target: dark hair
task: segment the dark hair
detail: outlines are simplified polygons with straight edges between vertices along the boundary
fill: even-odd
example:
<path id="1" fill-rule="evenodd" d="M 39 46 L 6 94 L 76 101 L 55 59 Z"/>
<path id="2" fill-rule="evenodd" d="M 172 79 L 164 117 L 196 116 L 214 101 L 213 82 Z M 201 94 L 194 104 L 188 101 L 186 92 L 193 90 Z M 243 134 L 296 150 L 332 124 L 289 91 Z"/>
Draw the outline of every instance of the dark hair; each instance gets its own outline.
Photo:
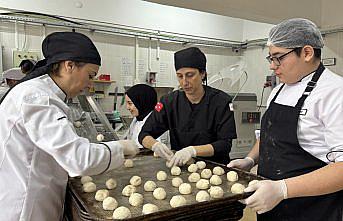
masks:
<path id="1" fill-rule="evenodd" d="M 47 72 L 50 76 L 50 74 L 53 75 L 58 75 L 58 73 L 60 66 L 61 62 L 56 63 L 52 64 L 51 64 L 48 69 L 48 72 Z M 79 62 L 73 61 L 77 67 L 83 67 L 83 66 L 87 64 L 84 62 Z"/>
<path id="2" fill-rule="evenodd" d="M 314 49 L 314 57 L 318 59 L 322 58 L 321 57 L 321 49 L 316 48 L 312 48 Z M 301 52 L 303 47 L 297 47 L 299 48 L 295 48 L 294 52 L 295 52 L 297 56 L 300 56 Z"/>
<path id="3" fill-rule="evenodd" d="M 200 74 L 204 74 L 204 79 L 203 77 L 202 81 L 206 86 L 207 84 L 207 74 L 206 70 L 199 70 Z"/>

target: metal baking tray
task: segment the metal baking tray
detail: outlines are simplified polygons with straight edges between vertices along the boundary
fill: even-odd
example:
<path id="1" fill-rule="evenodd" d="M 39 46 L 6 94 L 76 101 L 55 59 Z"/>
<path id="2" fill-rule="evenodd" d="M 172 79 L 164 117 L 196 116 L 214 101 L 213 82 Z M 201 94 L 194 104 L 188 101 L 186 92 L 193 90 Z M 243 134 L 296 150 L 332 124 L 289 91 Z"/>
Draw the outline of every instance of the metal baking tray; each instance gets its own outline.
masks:
<path id="1" fill-rule="evenodd" d="M 174 220 L 202 220 L 211 217 L 211 220 L 238 220 L 242 217 L 244 205 L 236 200 L 247 198 L 250 194 L 249 193 L 237 194 L 232 194 L 230 190 L 233 183 L 226 180 L 226 173 L 231 170 L 237 171 L 239 177 L 238 182 L 246 186 L 252 180 L 262 178 L 244 171 L 225 167 L 227 166 L 213 162 L 195 158 L 195 162 L 201 160 L 206 161 L 206 168 L 212 169 L 216 166 L 220 166 L 227 172 L 221 176 L 223 182 L 220 186 L 224 189 L 224 197 L 220 199 L 211 199 L 210 201 L 198 203 L 195 199 L 195 195 L 199 190 L 195 187 L 195 183 L 190 183 L 192 187 L 192 194 L 188 195 L 183 195 L 187 201 L 187 205 L 176 208 L 172 208 L 169 203 L 173 195 L 181 195 L 176 187 L 173 187 L 171 183 L 172 178 L 177 177 L 171 175 L 170 170 L 166 165 L 166 161 L 161 158 L 152 157 L 152 152 L 145 152 L 141 153 L 133 159 L 134 164 L 134 168 L 128 168 L 122 167 L 102 175 L 92 176 L 94 182 L 97 186 L 97 190 L 102 189 L 106 189 L 105 183 L 107 179 L 112 178 L 116 179 L 117 183 L 117 187 L 113 190 L 109 190 L 111 196 L 115 198 L 118 202 L 119 206 L 124 206 L 130 209 L 132 216 L 129 220 L 159 220 L 163 219 Z M 86 193 L 82 191 L 82 185 L 79 178 L 70 178 L 68 185 L 68 194 L 67 201 L 70 200 L 73 202 L 68 202 L 73 213 L 82 220 L 112 220 L 113 211 L 107 211 L 102 209 L 102 203 L 95 200 L 95 193 Z M 123 196 L 121 193 L 123 188 L 129 184 L 130 178 L 135 175 L 142 177 L 142 184 L 137 187 L 137 192 L 142 194 L 144 198 L 144 204 L 148 203 L 152 203 L 160 207 L 158 212 L 146 215 L 142 215 L 142 206 L 136 207 L 131 206 L 128 201 L 129 197 Z M 166 200 L 157 200 L 153 197 L 152 192 L 148 192 L 144 191 L 144 183 L 149 180 L 154 181 L 158 187 L 163 187 L 167 193 Z M 188 177 L 191 173 L 187 171 L 188 164 L 180 168 L 182 171 L 180 176 L 184 182 L 188 183 Z M 156 177 L 156 173 L 161 170 L 165 171 L 168 174 L 167 181 L 158 181 Z"/>

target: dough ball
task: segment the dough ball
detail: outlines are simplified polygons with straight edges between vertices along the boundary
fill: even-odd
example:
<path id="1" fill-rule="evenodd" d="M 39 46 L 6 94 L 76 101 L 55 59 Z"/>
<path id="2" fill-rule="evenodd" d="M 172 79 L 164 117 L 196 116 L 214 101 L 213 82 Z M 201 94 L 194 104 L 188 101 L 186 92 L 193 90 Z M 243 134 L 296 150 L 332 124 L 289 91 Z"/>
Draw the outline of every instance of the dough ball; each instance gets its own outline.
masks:
<path id="1" fill-rule="evenodd" d="M 175 195 L 177 196 L 173 196 L 170 201 L 170 204 L 172 208 L 174 208 L 186 205 L 187 201 L 186 200 L 183 196 L 179 195 Z"/>
<path id="2" fill-rule="evenodd" d="M 148 192 L 151 192 L 155 190 L 157 186 L 155 182 L 153 181 L 146 181 L 144 185 L 144 190 Z"/>
<path id="3" fill-rule="evenodd" d="M 225 173 L 224 169 L 218 166 L 217 166 L 213 168 L 213 174 L 218 175 L 219 175 L 219 176 L 224 174 Z"/>
<path id="4" fill-rule="evenodd" d="M 129 197 L 129 201 L 130 205 L 135 206 L 135 207 L 139 206 L 143 204 L 143 195 L 139 193 L 134 193 Z"/>
<path id="5" fill-rule="evenodd" d="M 132 178 L 131 176 L 130 183 L 131 185 L 135 186 L 139 186 L 140 185 L 142 181 L 141 177 L 137 176 L 133 176 Z"/>
<path id="6" fill-rule="evenodd" d="M 196 172 L 198 168 L 196 164 L 192 164 L 188 166 L 188 170 L 191 174 L 192 173 Z"/>
<path id="7" fill-rule="evenodd" d="M 199 181 L 200 179 L 200 175 L 197 173 L 193 173 L 189 175 L 191 176 L 188 177 L 188 181 L 194 183 Z"/>
<path id="8" fill-rule="evenodd" d="M 88 176 L 82 176 L 81 179 L 81 183 L 84 184 L 88 182 L 89 182 L 93 181 L 92 177 Z"/>
<path id="9" fill-rule="evenodd" d="M 257 180 L 253 180 L 249 182 L 248 185 L 249 186 L 254 185 L 260 181 Z"/>
<path id="10" fill-rule="evenodd" d="M 83 191 L 88 193 L 95 192 L 96 190 L 96 185 L 92 182 L 88 182 L 84 184 L 83 187 Z"/>
<path id="11" fill-rule="evenodd" d="M 209 169 L 204 169 L 201 173 L 201 177 L 205 179 L 209 179 L 212 175 L 212 171 Z"/>
<path id="12" fill-rule="evenodd" d="M 216 199 L 221 198 L 223 197 L 224 193 L 223 189 L 221 187 L 217 186 L 213 186 L 209 189 L 210 195 L 211 197 Z"/>
<path id="13" fill-rule="evenodd" d="M 172 179 L 172 186 L 175 187 L 179 187 L 183 182 L 183 181 L 180 177 L 176 177 Z"/>
<path id="14" fill-rule="evenodd" d="M 179 187 L 179 191 L 180 193 L 185 195 L 190 194 L 191 194 L 192 190 L 192 188 L 190 184 L 188 183 L 182 183 Z"/>
<path id="15" fill-rule="evenodd" d="M 201 170 L 205 168 L 206 167 L 206 163 L 203 161 L 199 161 L 197 162 L 196 163 L 196 164 L 199 170 Z"/>
<path id="16" fill-rule="evenodd" d="M 244 192 L 245 186 L 239 183 L 234 183 L 236 184 L 233 184 L 231 188 L 231 192 L 235 194 L 242 194 Z"/>
<path id="17" fill-rule="evenodd" d="M 167 173 L 163 171 L 160 171 L 156 174 L 157 180 L 162 181 L 163 181 L 167 179 Z"/>
<path id="18" fill-rule="evenodd" d="M 76 121 L 73 123 L 74 127 L 79 128 L 81 127 L 82 123 L 80 121 Z"/>
<path id="19" fill-rule="evenodd" d="M 118 207 L 118 208 L 114 210 L 113 215 L 113 219 L 126 219 L 131 218 L 131 214 L 130 210 L 127 207 L 122 206 Z"/>
<path id="20" fill-rule="evenodd" d="M 238 180 L 238 176 L 237 172 L 233 171 L 229 171 L 227 174 L 227 180 L 231 182 L 236 182 Z"/>
<path id="21" fill-rule="evenodd" d="M 157 188 L 153 191 L 153 195 L 155 199 L 162 200 L 166 198 L 166 193 L 164 189 L 162 188 Z"/>
<path id="22" fill-rule="evenodd" d="M 203 190 L 204 189 L 208 189 L 209 187 L 209 181 L 205 179 L 200 179 L 196 184 L 196 188 Z"/>
<path id="23" fill-rule="evenodd" d="M 143 205 L 142 213 L 143 215 L 148 214 L 155 213 L 153 212 L 158 212 L 158 207 L 156 205 L 149 203 Z"/>
<path id="24" fill-rule="evenodd" d="M 171 169 L 171 175 L 177 176 L 181 174 L 181 170 L 180 167 L 176 166 L 173 166 Z"/>
<path id="25" fill-rule="evenodd" d="M 118 207 L 118 203 L 115 198 L 111 197 L 108 197 L 104 199 L 102 205 L 103 205 L 103 209 L 106 210 L 113 210 L 117 208 Z"/>
<path id="26" fill-rule="evenodd" d="M 111 178 L 107 180 L 105 184 L 108 190 L 109 188 L 110 190 L 116 188 L 117 184 L 116 180 L 112 178 Z"/>
<path id="27" fill-rule="evenodd" d="M 210 179 L 210 183 L 213 185 L 218 185 L 222 184 L 222 182 L 221 178 L 217 175 L 213 175 Z"/>
<path id="28" fill-rule="evenodd" d="M 95 195 L 95 199 L 98 201 L 102 201 L 109 196 L 109 191 L 106 189 L 100 189 L 102 190 L 98 190 Z"/>
<path id="29" fill-rule="evenodd" d="M 199 202 L 209 201 L 210 200 L 210 196 L 206 191 L 203 190 L 199 191 L 196 195 L 196 201 Z"/>
<path id="30" fill-rule="evenodd" d="M 130 196 L 134 193 L 136 192 L 136 187 L 132 185 L 128 185 L 124 187 L 122 191 L 122 195 L 126 196 Z"/>
<path id="31" fill-rule="evenodd" d="M 130 159 L 126 159 L 124 163 L 124 167 L 128 168 L 132 168 L 133 166 L 133 161 Z"/>
<path id="32" fill-rule="evenodd" d="M 105 138 L 103 134 L 98 134 L 96 138 L 97 138 L 97 141 L 102 142 L 104 139 Z"/>

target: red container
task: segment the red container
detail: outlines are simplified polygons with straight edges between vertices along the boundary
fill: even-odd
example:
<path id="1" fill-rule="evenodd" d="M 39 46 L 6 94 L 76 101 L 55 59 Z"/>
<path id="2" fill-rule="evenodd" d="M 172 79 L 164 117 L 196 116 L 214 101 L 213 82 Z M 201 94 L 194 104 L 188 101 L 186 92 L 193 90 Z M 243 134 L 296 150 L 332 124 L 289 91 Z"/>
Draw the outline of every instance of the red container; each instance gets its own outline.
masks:
<path id="1" fill-rule="evenodd" d="M 110 75 L 108 74 L 101 74 L 98 78 L 98 80 L 109 81 L 110 81 Z"/>

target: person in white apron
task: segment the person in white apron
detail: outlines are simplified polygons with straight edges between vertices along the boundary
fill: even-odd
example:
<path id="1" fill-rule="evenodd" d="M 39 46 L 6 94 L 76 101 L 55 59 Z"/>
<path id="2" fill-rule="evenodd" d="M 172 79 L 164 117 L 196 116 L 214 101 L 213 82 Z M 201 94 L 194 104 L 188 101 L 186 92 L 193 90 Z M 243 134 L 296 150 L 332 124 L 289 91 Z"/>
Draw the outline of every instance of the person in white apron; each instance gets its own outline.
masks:
<path id="1" fill-rule="evenodd" d="M 77 95 L 84 90 L 89 90 L 92 84 L 90 80 L 97 74 L 101 61 L 100 55 L 91 40 L 83 34 L 74 32 L 56 32 L 47 36 L 42 43 L 42 51 L 45 59 L 38 62 L 33 71 L 12 88 L 0 102 L 0 220 L 13 221 L 44 221 L 48 220 L 57 221 L 62 219 L 65 194 L 68 179 L 68 175 L 72 176 L 95 175 L 117 168 L 123 164 L 125 155 L 135 155 L 139 150 L 133 141 L 112 141 L 100 143 L 90 143 L 88 139 L 77 136 L 71 120 L 71 112 L 65 101 Z"/>
<path id="2" fill-rule="evenodd" d="M 245 193 L 255 191 L 251 196 L 242 201 L 249 207 L 256 211 L 258 221 L 289 221 L 293 220 L 302 221 L 342 221 L 343 201 L 343 132 L 342 128 L 343 122 L 343 78 L 335 74 L 323 66 L 321 62 L 321 49 L 324 45 L 321 34 L 315 24 L 306 19 L 297 18 L 284 21 L 272 28 L 268 38 L 269 54 L 267 59 L 270 63 L 270 68 L 279 78 L 282 83 L 273 90 L 268 100 L 268 107 L 261 121 L 261 133 L 259 141 L 245 159 L 235 160 L 229 163 L 227 167 L 236 167 L 249 170 L 257 161 L 258 165 L 258 174 L 270 180 L 261 181 L 245 189 Z"/>

